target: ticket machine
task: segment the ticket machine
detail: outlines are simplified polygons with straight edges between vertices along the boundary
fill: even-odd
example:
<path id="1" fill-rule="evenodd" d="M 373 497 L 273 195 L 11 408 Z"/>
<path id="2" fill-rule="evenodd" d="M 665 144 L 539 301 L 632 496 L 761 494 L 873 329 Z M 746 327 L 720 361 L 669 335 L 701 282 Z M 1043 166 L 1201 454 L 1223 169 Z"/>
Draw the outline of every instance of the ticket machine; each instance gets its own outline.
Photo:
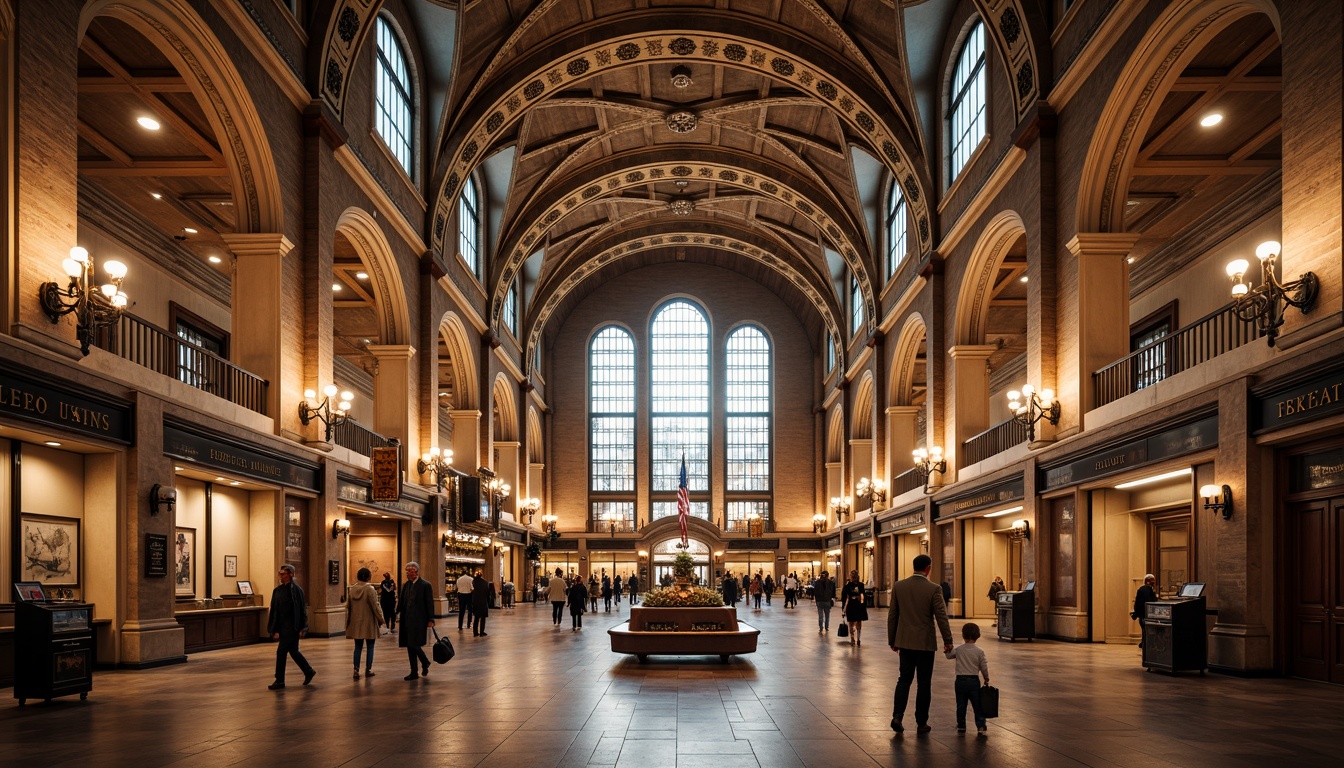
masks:
<path id="1" fill-rule="evenodd" d="M 1180 671 L 1199 671 L 1202 675 L 1207 666 L 1207 644 L 1206 601 L 1202 595 L 1204 583 L 1186 583 L 1174 599 L 1148 602 L 1143 625 L 1143 666 L 1150 670 L 1160 670 L 1172 673 Z"/>
<path id="2" fill-rule="evenodd" d="M 999 639 L 1015 640 L 1021 638 L 1034 639 L 1035 629 L 1034 625 L 1035 609 L 1035 581 L 1027 583 L 1023 591 L 1002 591 L 997 595 L 996 606 Z"/>

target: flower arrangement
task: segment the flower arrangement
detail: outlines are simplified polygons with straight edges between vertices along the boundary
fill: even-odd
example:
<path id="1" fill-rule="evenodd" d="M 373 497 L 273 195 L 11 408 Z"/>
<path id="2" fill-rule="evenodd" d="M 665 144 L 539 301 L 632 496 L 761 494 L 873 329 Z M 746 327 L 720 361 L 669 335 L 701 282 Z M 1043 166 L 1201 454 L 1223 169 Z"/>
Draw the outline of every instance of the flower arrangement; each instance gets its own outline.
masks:
<path id="1" fill-rule="evenodd" d="M 677 554 L 674 559 L 672 568 L 673 574 L 678 581 L 689 581 L 694 574 L 694 559 L 687 551 L 682 551 Z"/>
<path id="2" fill-rule="evenodd" d="M 707 588 L 682 585 L 675 585 L 654 590 L 646 594 L 643 604 L 644 607 L 723 607 L 723 602 L 719 594 L 715 591 Z"/>

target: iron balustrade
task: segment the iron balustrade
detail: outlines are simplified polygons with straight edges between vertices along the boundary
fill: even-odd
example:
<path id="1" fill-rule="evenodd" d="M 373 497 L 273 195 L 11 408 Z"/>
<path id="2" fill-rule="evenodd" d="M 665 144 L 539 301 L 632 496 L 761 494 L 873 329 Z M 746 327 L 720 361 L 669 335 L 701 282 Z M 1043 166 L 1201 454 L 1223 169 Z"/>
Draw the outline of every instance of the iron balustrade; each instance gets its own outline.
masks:
<path id="1" fill-rule="evenodd" d="M 915 489 L 924 487 L 925 482 L 919 475 L 913 467 L 893 478 L 889 489 L 890 498 L 893 498 Z"/>
<path id="2" fill-rule="evenodd" d="M 724 532 L 750 534 L 749 525 L 751 521 L 744 519 L 731 519 L 726 521 Z M 769 517 L 762 520 L 763 526 L 763 533 L 775 533 L 775 521 Z"/>
<path id="3" fill-rule="evenodd" d="M 386 447 L 388 443 L 388 438 L 363 426 L 354 420 L 347 418 L 344 422 L 334 427 L 333 437 L 335 444 L 348 449 L 355 453 L 371 458 L 373 447 Z M 399 458 L 403 471 L 407 466 L 407 448 L 404 444 L 399 446 Z"/>
<path id="4" fill-rule="evenodd" d="M 1027 440 L 1027 426 L 1011 418 L 993 426 L 964 442 L 962 446 L 962 458 L 966 467 L 989 458 Z"/>
<path id="5" fill-rule="evenodd" d="M 611 525 L 611 521 L 606 519 L 599 519 L 595 520 L 590 518 L 588 522 L 587 533 L 610 533 L 612 530 Z M 634 521 L 626 518 L 622 518 L 615 521 L 615 533 L 633 533 L 637 531 Z"/>
<path id="6" fill-rule="evenodd" d="M 100 333 L 95 345 L 126 360 L 263 415 L 267 414 L 267 381 L 248 372 L 216 354 L 183 339 L 134 315 L 124 314 L 115 326 Z"/>
<path id="7" fill-rule="evenodd" d="M 1246 321 L 1237 316 L 1233 304 L 1224 307 L 1093 373 L 1095 407 L 1103 406 L 1253 341 L 1263 336 L 1253 321 Z"/>

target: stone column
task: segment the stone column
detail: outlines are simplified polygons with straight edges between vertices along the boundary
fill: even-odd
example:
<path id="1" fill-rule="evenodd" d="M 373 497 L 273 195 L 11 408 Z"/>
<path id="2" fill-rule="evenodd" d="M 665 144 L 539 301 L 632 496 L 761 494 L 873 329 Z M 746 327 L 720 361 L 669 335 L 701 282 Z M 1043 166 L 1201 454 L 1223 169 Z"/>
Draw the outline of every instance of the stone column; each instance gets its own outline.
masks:
<path id="1" fill-rule="evenodd" d="M 277 435 L 285 428 L 296 432 L 302 429 L 297 417 L 297 407 L 303 388 L 298 384 L 302 369 L 293 369 L 287 377 L 283 365 L 282 310 L 283 290 L 282 259 L 295 247 L 283 234 L 238 233 L 221 235 L 235 257 L 232 285 L 232 311 L 230 335 L 230 355 L 233 363 L 268 382 L 266 400 L 267 414 L 274 419 Z"/>
<path id="2" fill-rule="evenodd" d="M 953 424 L 951 445 L 944 446 L 944 453 L 948 458 L 949 469 L 944 482 L 951 482 L 958 468 L 962 465 L 961 448 L 965 441 L 989 428 L 989 399 L 990 391 L 987 365 L 988 357 L 999 349 L 993 345 L 957 345 L 949 349 L 951 368 L 949 399 L 952 407 L 949 416 Z"/>
<path id="3" fill-rule="evenodd" d="M 873 452 L 873 440 L 865 438 L 850 440 L 850 449 L 852 460 L 852 472 L 850 480 L 852 486 L 856 488 L 861 478 L 866 477 L 871 481 L 875 478 Z M 866 498 L 861 503 L 857 496 L 854 499 L 854 520 L 862 504 L 864 509 L 869 509 L 872 505 L 870 499 Z"/>
<path id="4" fill-rule="evenodd" d="M 1076 331 L 1077 335 L 1076 354 L 1073 360 L 1060 360 L 1061 369 L 1072 368 L 1071 379 L 1076 380 L 1077 393 L 1057 392 L 1062 408 L 1059 432 L 1067 434 L 1082 428 L 1084 415 L 1097 405 L 1092 381 L 1094 372 L 1128 355 L 1130 351 L 1129 323 L 1128 256 L 1139 235 L 1130 233 L 1079 233 L 1066 245 L 1077 258 L 1078 286 Z M 1038 388 L 1048 385 L 1033 382 Z"/>
<path id="5" fill-rule="evenodd" d="M 522 492 L 522 485 L 519 474 L 519 460 L 520 444 L 516 441 L 496 441 L 493 446 L 498 457 L 495 469 L 498 480 L 502 483 L 507 483 L 511 489 L 510 496 L 502 503 L 501 517 L 515 520 L 516 522 L 525 523 L 517 520 L 517 499 Z"/>
<path id="6" fill-rule="evenodd" d="M 919 446 L 918 423 L 918 415 L 921 410 L 921 406 L 891 406 L 886 409 L 888 444 L 887 457 L 888 461 L 887 474 L 889 485 L 899 475 L 913 468 L 913 451 Z M 891 498 L 896 495 L 893 488 Z"/>
<path id="7" fill-rule="evenodd" d="M 453 424 L 453 443 L 451 447 L 454 452 L 454 466 L 462 472 L 474 475 L 477 468 L 481 466 L 479 439 L 479 423 L 481 419 L 481 412 L 473 409 L 453 409 L 448 412 Z"/>
<path id="8" fill-rule="evenodd" d="M 408 345 L 371 345 L 366 348 L 377 361 L 377 368 L 373 378 L 374 392 L 374 430 L 385 437 L 398 439 L 414 455 L 418 456 L 423 451 L 414 451 L 410 441 L 411 433 L 413 404 L 411 394 L 411 361 L 415 353 L 414 348 Z M 428 442 L 418 438 L 417 445 Z"/>

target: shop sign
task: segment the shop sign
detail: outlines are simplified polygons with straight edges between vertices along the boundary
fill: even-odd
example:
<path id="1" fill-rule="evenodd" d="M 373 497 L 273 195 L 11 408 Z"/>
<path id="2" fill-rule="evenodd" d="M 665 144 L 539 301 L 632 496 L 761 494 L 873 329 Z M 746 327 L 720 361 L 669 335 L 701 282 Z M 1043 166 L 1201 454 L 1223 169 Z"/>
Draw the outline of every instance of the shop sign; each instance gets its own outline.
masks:
<path id="1" fill-rule="evenodd" d="M 823 547 L 821 539 L 817 538 L 788 538 L 787 543 L 789 550 L 804 550 L 808 551 L 819 550 Z"/>
<path id="2" fill-rule="evenodd" d="M 745 540 L 730 540 L 727 544 L 727 551 L 773 551 L 778 549 L 780 543 L 779 539 L 749 539 Z M 596 549 L 597 544 L 590 542 L 590 547 Z M 636 542 L 631 541 L 631 550 Z"/>
<path id="3" fill-rule="evenodd" d="M 428 502 L 409 498 L 403 498 L 395 501 L 375 502 L 371 497 L 371 488 L 367 485 L 341 477 L 338 481 L 337 488 L 337 496 L 339 500 L 373 507 L 417 518 L 424 516 L 428 510 Z"/>
<path id="4" fill-rule="evenodd" d="M 316 464 L 302 463 L 296 460 L 267 452 L 258 447 L 223 439 L 219 436 L 202 434 L 165 422 L 163 437 L 165 455 L 265 482 L 318 492 L 321 492 L 320 469 Z"/>
<path id="5" fill-rule="evenodd" d="M 524 532 L 505 528 L 498 531 L 495 536 L 496 540 L 515 543 L 523 543 L 525 539 Z"/>
<path id="6" fill-rule="evenodd" d="M 872 538 L 872 526 L 870 524 L 860 528 L 855 529 L 845 532 L 845 539 L 847 543 L 866 540 Z"/>
<path id="7" fill-rule="evenodd" d="M 401 486 L 400 449 L 398 445 L 374 447 L 371 452 L 371 499 L 375 502 L 395 502 L 400 500 Z"/>
<path id="8" fill-rule="evenodd" d="M 146 533 L 145 561 L 146 571 L 146 577 L 166 577 L 168 573 L 168 536 L 163 534 Z"/>
<path id="9" fill-rule="evenodd" d="M 133 443 L 131 404 L 76 393 L 6 371 L 0 374 L 0 414 L 26 421 L 56 427 L 64 431 L 86 435 L 125 444 Z"/>
<path id="10" fill-rule="evenodd" d="M 911 528 L 918 527 L 924 524 L 924 516 L 923 509 L 915 512 L 884 520 L 879 523 L 879 535 L 893 533 L 900 530 Z"/>
<path id="11" fill-rule="evenodd" d="M 823 549 L 831 549 L 838 548 L 841 544 L 841 536 L 837 533 L 836 535 L 828 537 L 823 541 Z"/>
<path id="12" fill-rule="evenodd" d="M 942 519 L 976 511 L 1010 501 L 1022 500 L 1024 493 L 1025 483 L 1021 475 L 1002 483 L 974 490 L 968 494 L 937 504 L 938 518 Z"/>
<path id="13" fill-rule="evenodd" d="M 1042 470 L 1042 486 L 1048 490 L 1103 477 L 1217 446 L 1218 432 L 1217 415 L 1180 427 L 1091 454 L 1066 464 Z"/>
<path id="14" fill-rule="evenodd" d="M 1259 408 L 1253 408 L 1251 413 L 1258 413 L 1258 424 L 1252 424 L 1255 432 L 1263 432 L 1306 421 L 1318 419 L 1344 411 L 1344 371 L 1338 371 L 1316 378 L 1297 386 L 1270 393 L 1259 399 Z"/>
<path id="15" fill-rule="evenodd" d="M 1295 493 L 1344 486 L 1344 447 L 1328 451 L 1290 457 L 1290 470 L 1289 493 Z"/>

